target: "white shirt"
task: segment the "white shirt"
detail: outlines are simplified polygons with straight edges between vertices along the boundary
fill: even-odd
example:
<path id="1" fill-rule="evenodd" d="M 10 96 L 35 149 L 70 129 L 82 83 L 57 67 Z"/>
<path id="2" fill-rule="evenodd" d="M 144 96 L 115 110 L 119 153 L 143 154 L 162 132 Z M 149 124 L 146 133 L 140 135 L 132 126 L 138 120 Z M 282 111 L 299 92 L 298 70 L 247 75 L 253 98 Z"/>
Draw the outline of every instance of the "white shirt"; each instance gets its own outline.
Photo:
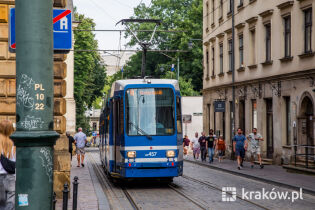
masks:
<path id="1" fill-rule="evenodd" d="M 0 161 L 0 174 L 8 174 L 7 171 L 6 172 L 2 165 Z M 13 150 L 14 152 L 14 147 L 12 147 L 12 152 L 11 150 L 12 154 L 10 160 L 12 161 L 16 161 L 15 154 L 14 156 Z"/>
<path id="2" fill-rule="evenodd" d="M 191 140 L 192 145 L 193 143 L 193 148 L 200 148 L 200 145 L 198 140 L 200 139 L 195 137 Z"/>

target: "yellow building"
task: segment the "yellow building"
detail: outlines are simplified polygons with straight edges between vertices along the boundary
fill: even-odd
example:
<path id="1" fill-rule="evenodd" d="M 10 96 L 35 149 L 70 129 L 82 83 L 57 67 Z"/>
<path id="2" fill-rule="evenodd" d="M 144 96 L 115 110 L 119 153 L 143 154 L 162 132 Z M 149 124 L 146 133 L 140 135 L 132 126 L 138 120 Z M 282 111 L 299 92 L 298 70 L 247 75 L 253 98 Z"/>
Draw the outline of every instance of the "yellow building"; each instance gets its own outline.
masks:
<path id="1" fill-rule="evenodd" d="M 70 154 L 68 151 L 68 140 L 65 134 L 66 130 L 74 132 L 75 130 L 75 103 L 73 97 L 73 52 L 68 54 L 55 54 L 54 59 L 54 129 L 61 134 L 55 146 L 54 161 L 54 190 L 60 198 L 62 194 L 63 185 L 66 183 L 70 184 Z M 7 119 L 15 123 L 16 101 L 16 86 L 15 81 L 16 67 L 15 54 L 9 52 L 8 42 L 9 30 L 9 9 L 14 7 L 14 0 L 0 0 L 0 120 Z M 54 0 L 54 7 L 72 9 L 72 0 Z"/>
<path id="2" fill-rule="evenodd" d="M 283 163 L 288 164 L 294 157 L 293 145 L 309 145 L 307 152 L 314 155 L 314 149 L 310 148 L 315 144 L 314 134 L 315 128 L 314 124 L 315 94 L 315 57 L 314 14 L 315 0 L 235 0 L 235 85 L 236 89 L 235 128 L 241 127 L 248 135 L 254 127 L 258 127 L 258 132 L 263 135 L 262 152 L 263 156 L 273 160 L 277 164 Z M 204 0 L 203 23 L 203 45 L 204 63 L 203 94 L 204 128 L 206 132 L 212 128 L 224 135 L 231 150 L 232 82 L 231 60 L 232 52 L 232 27 L 231 0 Z M 214 112 L 214 100 L 225 100 L 225 112 Z M 305 147 L 298 147 L 298 153 L 305 153 Z"/>

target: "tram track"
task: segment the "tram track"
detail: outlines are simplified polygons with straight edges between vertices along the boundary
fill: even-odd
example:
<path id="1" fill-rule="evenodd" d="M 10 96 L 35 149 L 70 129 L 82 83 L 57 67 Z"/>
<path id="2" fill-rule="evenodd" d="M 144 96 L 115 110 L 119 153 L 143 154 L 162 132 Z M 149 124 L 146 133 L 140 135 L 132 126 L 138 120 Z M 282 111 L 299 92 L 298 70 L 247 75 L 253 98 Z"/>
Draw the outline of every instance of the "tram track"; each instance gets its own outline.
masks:
<path id="1" fill-rule="evenodd" d="M 104 172 L 103 168 L 98 164 L 93 156 L 94 155 L 89 155 L 89 158 L 92 163 L 92 166 L 95 173 L 101 185 L 101 187 L 107 198 L 109 202 L 110 208 L 111 209 L 118 209 L 118 205 L 122 209 L 126 209 L 126 200 L 128 201 L 131 208 L 127 208 L 130 209 L 138 210 L 142 209 L 142 208 L 138 206 L 136 202 L 128 191 L 125 187 L 121 186 L 118 187 L 114 185 Z M 125 195 L 123 199 L 121 195 Z"/>
<path id="2" fill-rule="evenodd" d="M 195 182 L 208 187 L 212 189 L 220 191 L 220 193 L 222 192 L 222 188 L 219 187 L 212 184 L 208 182 L 199 180 L 192 177 L 186 175 L 182 175 L 182 178 Z M 255 205 L 254 206 L 259 208 L 262 209 L 268 210 L 269 209 L 259 204 L 242 198 L 241 196 L 237 195 L 236 196 L 237 198 L 242 200 L 243 201 L 244 201 L 251 204 L 251 205 Z M 232 193 L 228 192 L 226 192 L 227 194 L 232 195 Z"/>

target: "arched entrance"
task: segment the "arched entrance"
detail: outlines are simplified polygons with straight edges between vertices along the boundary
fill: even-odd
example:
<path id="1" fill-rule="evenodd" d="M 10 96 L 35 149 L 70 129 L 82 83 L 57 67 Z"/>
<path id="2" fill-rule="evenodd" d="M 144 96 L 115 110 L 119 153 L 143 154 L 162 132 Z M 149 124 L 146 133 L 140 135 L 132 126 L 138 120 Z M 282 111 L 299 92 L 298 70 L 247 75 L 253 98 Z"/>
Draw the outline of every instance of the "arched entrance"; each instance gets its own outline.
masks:
<path id="1" fill-rule="evenodd" d="M 306 93 L 307 94 L 303 94 L 302 100 L 300 105 L 300 109 L 298 121 L 299 130 L 298 137 L 298 144 L 302 145 L 313 146 L 314 146 L 314 107 L 312 99 L 310 94 Z M 308 149 L 308 153 L 310 154 L 314 154 L 314 149 Z"/>

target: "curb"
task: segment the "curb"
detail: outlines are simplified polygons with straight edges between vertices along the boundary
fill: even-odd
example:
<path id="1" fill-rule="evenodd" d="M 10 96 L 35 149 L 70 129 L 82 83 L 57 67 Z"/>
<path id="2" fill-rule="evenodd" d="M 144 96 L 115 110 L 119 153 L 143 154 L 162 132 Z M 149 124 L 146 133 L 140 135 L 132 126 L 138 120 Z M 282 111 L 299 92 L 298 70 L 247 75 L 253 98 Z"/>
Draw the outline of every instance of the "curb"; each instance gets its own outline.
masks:
<path id="1" fill-rule="evenodd" d="M 280 182 L 267 179 L 259 177 L 246 174 L 240 173 L 226 169 L 217 167 L 212 165 L 209 165 L 196 161 L 189 160 L 185 159 L 184 161 L 200 165 L 201 166 L 206 167 L 217 170 L 221 171 L 235 175 L 248 178 L 254 180 L 264 182 L 269 184 L 273 184 L 278 186 L 283 187 L 289 188 L 295 190 L 300 190 L 301 187 L 296 186 Z M 304 188 L 302 188 L 304 193 L 310 194 L 314 196 L 315 196 L 315 190 L 308 189 Z"/>

